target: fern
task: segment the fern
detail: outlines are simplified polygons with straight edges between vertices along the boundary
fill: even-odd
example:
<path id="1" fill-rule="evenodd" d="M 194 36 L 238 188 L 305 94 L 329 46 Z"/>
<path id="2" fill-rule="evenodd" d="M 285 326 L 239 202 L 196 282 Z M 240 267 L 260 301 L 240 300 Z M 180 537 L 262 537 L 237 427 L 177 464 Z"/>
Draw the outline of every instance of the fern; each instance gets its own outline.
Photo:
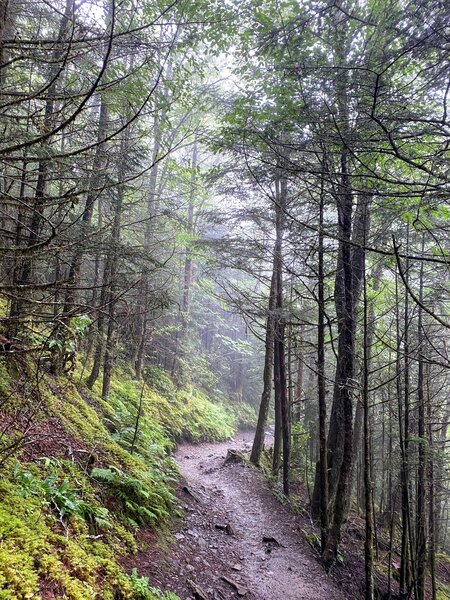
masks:
<path id="1" fill-rule="evenodd" d="M 98 481 L 105 483 L 115 483 L 117 480 L 117 475 L 118 469 L 112 468 L 93 468 L 91 474 L 92 477 Z"/>
<path id="2" fill-rule="evenodd" d="M 80 490 L 72 487 L 67 477 L 61 478 L 62 465 L 57 460 L 43 457 L 42 461 L 45 467 L 54 469 L 45 479 L 41 479 L 29 471 L 22 468 L 19 463 L 14 467 L 12 475 L 17 483 L 20 494 L 25 498 L 32 496 L 39 498 L 42 504 L 57 512 L 61 519 L 66 519 L 73 515 L 77 515 L 85 520 L 92 529 L 96 531 L 98 527 L 110 528 L 109 512 L 107 508 L 93 504 L 82 499 Z"/>
<path id="3" fill-rule="evenodd" d="M 107 468 L 94 468 L 91 474 L 93 478 L 107 486 L 112 496 L 118 501 L 129 524 L 133 526 L 141 524 L 150 524 L 156 521 L 165 519 L 168 515 L 168 510 L 173 498 L 170 492 L 161 487 L 162 493 L 152 488 L 152 481 L 147 478 L 137 479 L 139 478 L 129 476 L 114 466 Z"/>
<path id="4" fill-rule="evenodd" d="M 180 600 L 179 597 L 171 592 L 164 593 L 157 589 L 149 587 L 149 581 L 148 577 L 139 577 L 136 569 L 134 568 L 131 573 L 130 580 L 134 594 L 133 597 L 136 600 Z"/>

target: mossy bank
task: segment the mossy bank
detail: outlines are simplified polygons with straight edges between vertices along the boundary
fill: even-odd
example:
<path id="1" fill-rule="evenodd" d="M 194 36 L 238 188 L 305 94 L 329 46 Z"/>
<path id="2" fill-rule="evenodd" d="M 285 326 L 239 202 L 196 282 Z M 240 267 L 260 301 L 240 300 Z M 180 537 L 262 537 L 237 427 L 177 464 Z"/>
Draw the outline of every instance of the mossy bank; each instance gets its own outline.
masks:
<path id="1" fill-rule="evenodd" d="M 170 454 L 177 440 L 186 439 L 194 442 L 225 439 L 231 436 L 238 425 L 236 416 L 232 412 L 194 389 L 177 390 L 166 374 L 156 369 L 147 370 L 143 381 L 135 381 L 125 368 L 116 372 L 108 400 L 101 399 L 98 388 L 87 390 L 81 367 L 68 377 L 36 376 L 32 362 L 24 358 L 4 358 L 0 364 L 0 387 L 2 422 L 0 445 L 1 476 L 0 487 L 0 600 L 67 598 L 71 600 L 102 599 L 106 600 L 176 598 L 151 588 L 151 582 L 135 571 L 127 575 L 120 566 L 120 556 L 136 551 L 135 534 L 140 526 L 161 528 L 175 509 L 173 485 L 177 478 L 177 470 Z"/>

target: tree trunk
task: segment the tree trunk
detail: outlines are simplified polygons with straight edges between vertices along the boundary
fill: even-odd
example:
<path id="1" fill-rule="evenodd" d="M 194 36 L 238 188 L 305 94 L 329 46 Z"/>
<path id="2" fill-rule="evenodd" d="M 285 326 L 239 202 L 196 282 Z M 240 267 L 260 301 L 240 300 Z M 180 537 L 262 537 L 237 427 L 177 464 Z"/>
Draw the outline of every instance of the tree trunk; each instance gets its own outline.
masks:
<path id="1" fill-rule="evenodd" d="M 276 304 L 276 268 L 274 259 L 273 264 L 268 306 L 268 313 L 266 323 L 265 346 L 265 352 L 263 376 L 263 386 L 257 424 L 250 457 L 250 460 L 254 465 L 259 466 L 264 445 L 265 429 L 269 411 L 272 383 L 272 367 L 274 351 L 274 312 Z"/>
<path id="2" fill-rule="evenodd" d="M 370 328 L 374 328 L 374 323 L 369 323 L 368 317 L 369 313 L 368 306 L 366 273 L 365 256 L 365 252 L 363 251 L 363 357 L 363 370 L 362 393 L 363 417 L 364 461 L 364 497 L 365 521 L 365 600 L 374 600 L 374 589 L 373 566 L 374 561 L 373 546 L 373 508 L 371 444 L 369 396 L 369 374 L 371 355 L 371 333 Z M 364 235 L 364 245 L 366 245 L 366 235 Z"/>
<path id="3" fill-rule="evenodd" d="M 181 313 L 181 329 L 178 341 L 178 356 L 176 356 L 176 375 L 179 383 L 183 383 L 186 372 L 184 364 L 184 358 L 187 353 L 186 348 L 191 305 L 191 293 L 193 274 L 193 262 L 190 247 L 191 242 L 189 239 L 185 248 L 185 252 L 183 270 L 183 287 Z M 194 201 L 196 196 L 197 176 L 196 171 L 198 163 L 198 142 L 194 141 L 191 164 L 192 173 L 187 216 L 186 233 L 191 237 L 194 233 Z"/>
<path id="4" fill-rule="evenodd" d="M 93 215 L 95 203 L 101 191 L 103 176 L 103 171 L 105 164 L 105 157 L 106 144 L 105 139 L 107 135 L 108 119 L 108 110 L 103 93 L 100 100 L 100 106 L 97 130 L 97 144 L 94 157 L 92 164 L 92 173 L 83 211 L 81 218 L 81 230 L 80 243 L 73 256 L 69 271 L 69 275 L 70 285 L 67 290 L 65 300 L 64 314 L 69 315 L 75 304 L 76 300 L 76 286 L 79 280 L 82 261 L 85 250 L 82 245 L 82 238 L 91 222 Z"/>
<path id="5" fill-rule="evenodd" d="M 279 184 L 278 204 L 276 214 L 276 225 L 278 246 L 275 254 L 277 262 L 277 266 L 275 270 L 277 279 L 276 288 L 276 311 L 274 349 L 274 367 L 275 401 L 279 408 L 283 462 L 283 492 L 289 496 L 290 458 L 291 436 L 289 399 L 287 388 L 287 379 L 285 359 L 285 322 L 283 300 L 283 284 L 282 241 L 284 226 L 284 212 L 287 193 L 287 178 L 282 177 Z"/>
<path id="6" fill-rule="evenodd" d="M 418 457 L 417 490 L 416 531 L 416 550 L 417 572 L 417 600 L 425 600 L 425 579 L 426 557 L 427 552 L 426 543 L 426 449 L 427 440 L 426 437 L 425 414 L 424 375 L 424 364 L 423 355 L 424 351 L 423 326 L 423 311 L 419 304 L 418 311 L 417 337 L 418 367 L 417 396 L 418 406 Z M 420 302 L 423 302 L 423 278 L 424 272 L 423 262 L 421 262 L 420 272 L 419 295 Z M 422 236 L 422 254 L 424 250 L 424 236 Z"/>
<path id="7" fill-rule="evenodd" d="M 152 245 L 155 241 L 154 236 L 155 220 L 158 210 L 159 200 L 162 190 L 162 184 L 158 186 L 159 170 L 160 164 L 159 159 L 162 143 L 162 130 L 161 126 L 167 115 L 170 98 L 168 93 L 163 91 L 166 101 L 162 107 L 157 107 L 154 120 L 154 141 L 151 158 L 152 164 L 150 171 L 147 200 L 147 219 L 144 237 L 144 257 L 150 257 L 152 252 Z M 149 319 L 149 300 L 151 290 L 150 281 L 150 271 L 148 264 L 144 263 L 139 290 L 139 299 L 136 304 L 134 355 L 135 375 L 137 379 L 141 379 L 145 353 L 147 330 Z M 167 79 L 170 80 L 172 75 L 172 64 L 170 58 L 167 68 Z M 161 65 L 161 58 L 158 53 L 158 64 Z M 163 34 L 161 28 L 160 37 L 161 42 Z"/>
<path id="8" fill-rule="evenodd" d="M 6 65 L 9 59 L 9 55 L 4 43 L 5 40 L 11 37 L 12 29 L 12 21 L 11 8 L 12 0 L 0 0 L 0 66 L 1 64 L 0 73 L 0 98 L 3 93 L 5 85 L 5 81 L 7 68 Z"/>
<path id="9" fill-rule="evenodd" d="M 428 559 L 431 583 L 431 600 L 436 600 L 437 596 L 436 565 L 435 557 L 436 551 L 436 525 L 435 502 L 435 480 L 433 448 L 434 441 L 433 438 L 432 415 L 431 400 L 429 386 L 430 388 L 430 366 L 428 366 L 427 381 L 427 406 L 428 428 L 428 445 L 429 449 L 427 458 L 428 470 L 429 498 L 428 526 L 429 530 Z"/>
<path id="10" fill-rule="evenodd" d="M 115 314 L 117 289 L 118 287 L 117 276 L 120 254 L 121 223 L 125 190 L 125 179 L 127 168 L 127 160 L 129 148 L 130 134 L 131 136 L 130 128 L 127 128 L 123 135 L 119 155 L 117 195 L 113 206 L 114 214 L 113 225 L 111 235 L 111 245 L 109 258 L 110 262 L 108 289 L 108 327 L 105 348 L 104 366 L 102 388 L 102 396 L 105 400 L 109 395 L 115 346 L 115 333 L 116 325 Z"/>
<path id="11" fill-rule="evenodd" d="M 329 495 L 331 506 L 330 530 L 323 556 L 325 565 L 329 568 L 336 559 L 342 528 L 346 514 L 349 495 L 352 465 L 353 437 L 353 412 L 352 401 L 355 353 L 355 300 L 351 249 L 352 209 L 352 195 L 348 165 L 348 151 L 344 149 L 341 156 L 341 178 L 340 193 L 337 200 L 340 239 L 338 272 L 336 278 L 335 299 L 338 322 L 338 350 L 333 401 L 328 442 Z"/>
<path id="12" fill-rule="evenodd" d="M 293 420 L 298 423 L 301 419 L 302 411 L 302 403 L 304 395 L 303 389 L 304 385 L 303 381 L 304 377 L 304 357 L 303 352 L 304 324 L 302 323 L 299 330 L 299 337 L 296 349 L 296 371 L 295 388 L 293 396 Z"/>
<path id="13" fill-rule="evenodd" d="M 274 270 L 276 282 L 276 294 L 274 328 L 274 359 L 277 351 L 277 361 L 274 360 L 274 379 L 276 376 L 275 395 L 275 435 L 273 453 L 272 475 L 277 476 L 281 465 L 281 456 L 283 441 L 287 436 L 285 419 L 286 413 L 285 407 L 283 407 L 286 382 L 281 383 L 281 377 L 285 377 L 285 370 L 281 365 L 284 361 L 279 354 L 284 351 L 284 340 L 282 340 L 284 333 L 282 312 L 283 308 L 283 300 L 282 279 L 283 260 L 282 249 L 285 218 L 284 214 L 287 190 L 287 181 L 279 166 L 275 182 L 275 217 L 276 235 L 274 257 Z M 289 455 L 289 443 L 287 450 Z"/>
<path id="14" fill-rule="evenodd" d="M 67 35 L 69 22 L 74 10 L 74 0 L 66 0 L 65 9 L 60 22 L 56 45 L 52 55 L 52 65 L 48 79 L 49 85 L 47 92 L 42 126 L 44 133 L 52 129 L 55 117 L 55 98 L 61 77 L 59 71 L 61 67 L 60 62 L 64 55 L 63 43 Z M 41 236 L 44 219 L 45 195 L 49 169 L 51 161 L 46 157 L 48 142 L 43 142 L 42 155 L 45 156 L 38 161 L 37 172 L 37 179 L 33 204 L 31 208 L 31 216 L 30 223 L 27 228 L 28 232 L 27 246 L 30 248 L 36 244 Z M 32 256 L 25 256 L 22 260 L 21 268 L 16 271 L 17 279 L 14 283 L 20 285 L 26 285 L 31 283 L 34 262 Z M 11 304 L 10 318 L 16 319 L 20 316 L 27 301 L 23 298 Z"/>
<path id="15" fill-rule="evenodd" d="M 157 212 L 158 200 L 157 185 L 159 170 L 159 165 L 158 158 L 161 148 L 161 141 L 160 120 L 156 115 L 154 123 L 154 142 L 151 159 L 152 163 L 149 179 L 147 199 L 147 219 L 144 237 L 144 253 L 145 257 L 150 256 L 154 233 L 154 222 Z M 137 379 L 141 379 L 144 359 L 148 317 L 148 306 L 150 290 L 149 271 L 148 265 L 144 265 L 142 272 L 141 281 L 139 288 L 139 301 L 137 302 L 136 325 L 135 323 L 136 334 L 135 349 L 136 347 L 135 360 L 135 374 Z"/>
<path id="16" fill-rule="evenodd" d="M 356 463 L 360 454 L 363 429 L 364 413 L 363 401 L 358 401 L 356 407 L 354 421 L 353 452 L 354 462 Z M 371 302 L 368 307 L 368 321 L 367 344 L 370 349 L 372 347 L 375 331 L 376 320 L 374 313 L 374 303 Z M 373 280 L 372 287 L 373 292 L 375 293 L 379 291 L 384 262 L 379 261 L 373 272 L 371 279 Z M 352 491 L 354 488 L 354 469 L 352 469 Z M 367 210 L 371 210 L 369 206 Z M 367 227 L 369 227 L 369 223 L 367 223 Z M 364 377 L 364 371 L 362 370 L 363 375 Z"/>
<path id="17" fill-rule="evenodd" d="M 327 447 L 326 424 L 327 413 L 326 402 L 325 357 L 325 337 L 326 321 L 324 281 L 325 276 L 324 271 L 324 236 L 323 232 L 324 214 L 324 201 L 323 184 L 320 198 L 319 221 L 318 260 L 318 319 L 317 342 L 317 377 L 318 399 L 319 421 L 319 470 L 320 507 L 321 545 L 321 551 L 325 551 L 329 530 L 328 507 L 329 502 L 328 487 Z"/>
<path id="18" fill-rule="evenodd" d="M 399 437 L 401 456 L 401 470 L 400 474 L 401 488 L 401 547 L 399 581 L 399 592 L 401 600 L 409 597 L 409 583 L 410 579 L 409 560 L 409 547 L 408 543 L 409 533 L 409 501 L 408 478 L 408 466 L 407 462 L 408 452 L 409 420 L 409 380 L 408 335 L 409 321 L 408 300 L 407 293 L 405 296 L 405 317 L 404 321 L 405 325 L 403 345 L 405 358 L 404 373 L 404 388 L 402 391 L 401 380 L 402 369 L 401 360 L 401 342 L 399 304 L 398 276 L 396 277 L 397 331 L 397 360 L 396 364 L 397 370 L 396 378 L 397 386 Z M 404 405 L 402 402 L 402 394 L 404 399 Z"/>

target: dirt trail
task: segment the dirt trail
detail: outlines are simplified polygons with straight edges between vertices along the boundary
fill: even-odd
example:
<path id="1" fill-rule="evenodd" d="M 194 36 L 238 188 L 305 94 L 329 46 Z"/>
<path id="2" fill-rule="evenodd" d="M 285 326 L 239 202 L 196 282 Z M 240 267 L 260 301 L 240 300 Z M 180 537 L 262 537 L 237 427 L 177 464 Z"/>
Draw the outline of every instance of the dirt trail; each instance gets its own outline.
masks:
<path id="1" fill-rule="evenodd" d="M 343 594 L 332 579 L 328 578 L 316 560 L 300 529 L 299 519 L 276 500 L 257 471 L 245 464 L 223 464 L 228 448 L 250 449 L 251 434 L 239 433 L 234 440 L 219 444 L 181 445 L 175 457 L 186 482 L 186 487 L 197 499 L 180 488 L 181 508 L 186 512 L 175 535 L 176 543 L 156 569 L 147 552 L 147 565 L 140 565 L 140 572 L 150 575 L 151 581 L 167 590 L 173 590 L 184 600 L 201 597 L 202 591 L 208 599 L 215 600 L 243 597 L 248 600 L 342 600 Z M 217 526 L 231 525 L 228 533 Z M 274 538 L 277 542 L 264 542 L 263 537 Z M 200 586 L 199 595 L 194 594 L 195 586 Z"/>

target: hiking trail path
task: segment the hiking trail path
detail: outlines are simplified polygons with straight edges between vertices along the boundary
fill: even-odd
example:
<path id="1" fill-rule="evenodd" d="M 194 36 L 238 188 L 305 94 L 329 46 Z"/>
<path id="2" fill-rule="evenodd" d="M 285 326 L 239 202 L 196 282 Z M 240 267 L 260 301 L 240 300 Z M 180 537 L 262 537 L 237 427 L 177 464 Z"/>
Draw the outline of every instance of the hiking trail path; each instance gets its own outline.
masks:
<path id="1" fill-rule="evenodd" d="M 173 533 L 175 542 L 159 554 L 142 550 L 138 557 L 139 574 L 149 576 L 152 585 L 160 585 L 164 590 L 176 592 L 182 600 L 227 600 L 241 597 L 247 600 L 343 600 L 344 594 L 335 581 L 325 573 L 305 538 L 301 519 L 275 497 L 258 471 L 245 463 L 224 463 L 228 450 L 250 451 L 253 434 L 249 432 L 239 432 L 233 439 L 222 443 L 181 444 L 174 456 L 184 480 L 179 488 L 180 508 L 185 514 L 176 523 L 177 529 Z"/>

